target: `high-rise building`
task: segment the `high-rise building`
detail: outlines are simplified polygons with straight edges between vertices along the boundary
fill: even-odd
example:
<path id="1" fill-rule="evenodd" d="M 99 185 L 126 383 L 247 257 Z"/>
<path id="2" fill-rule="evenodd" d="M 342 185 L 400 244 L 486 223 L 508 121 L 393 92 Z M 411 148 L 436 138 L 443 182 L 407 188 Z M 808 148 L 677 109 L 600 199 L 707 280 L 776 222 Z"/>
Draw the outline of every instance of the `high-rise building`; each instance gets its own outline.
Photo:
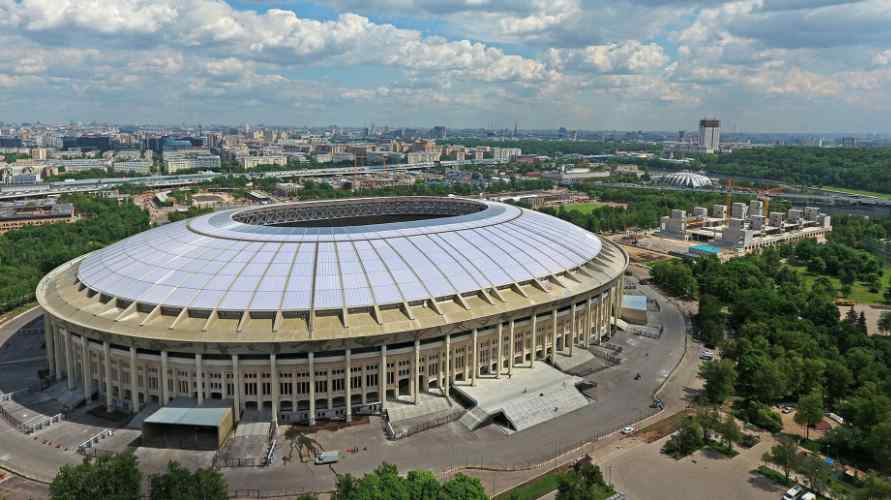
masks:
<path id="1" fill-rule="evenodd" d="M 699 138 L 700 144 L 706 153 L 714 153 L 720 151 L 720 120 L 716 119 L 702 119 L 699 123 Z"/>

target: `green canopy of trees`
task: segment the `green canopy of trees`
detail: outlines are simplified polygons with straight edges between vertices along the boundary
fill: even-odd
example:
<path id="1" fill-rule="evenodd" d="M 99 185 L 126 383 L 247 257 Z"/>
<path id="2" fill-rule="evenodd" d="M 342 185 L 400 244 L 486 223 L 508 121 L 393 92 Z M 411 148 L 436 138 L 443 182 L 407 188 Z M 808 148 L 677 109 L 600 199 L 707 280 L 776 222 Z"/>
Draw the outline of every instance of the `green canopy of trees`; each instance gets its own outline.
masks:
<path id="1" fill-rule="evenodd" d="M 349 474 L 337 476 L 336 490 L 331 500 L 484 500 L 488 498 L 479 480 L 460 474 L 445 482 L 440 482 L 432 472 L 423 470 L 411 471 L 404 477 L 400 475 L 396 466 L 385 463 L 373 471 L 358 479 Z"/>
<path id="2" fill-rule="evenodd" d="M 781 401 L 800 401 L 809 422 L 818 421 L 824 411 L 832 411 L 845 417 L 845 424 L 829 432 L 824 440 L 835 456 L 842 455 L 846 460 L 888 472 L 891 468 L 891 440 L 891 338 L 883 336 L 868 336 L 863 329 L 840 318 L 832 296 L 815 292 L 804 284 L 798 275 L 781 265 L 781 250 L 769 249 L 760 254 L 720 263 L 714 259 L 701 259 L 674 264 L 688 267 L 697 282 L 701 295 L 713 297 L 721 306 L 721 310 L 714 304 L 708 306 L 713 320 L 725 323 L 729 333 L 722 345 L 722 361 L 732 365 L 736 373 L 734 392 L 741 400 L 737 406 L 739 415 L 758 425 L 776 427 L 779 417 L 768 408 Z M 708 382 L 714 385 L 712 398 L 726 394 L 723 382 L 726 375 L 711 367 L 703 370 Z"/>
<path id="3" fill-rule="evenodd" d="M 199 469 L 193 472 L 186 469 L 175 462 L 170 462 L 165 473 L 150 476 L 148 491 L 145 496 L 142 491 L 143 481 L 136 457 L 130 453 L 96 458 L 76 466 L 70 465 L 63 466 L 56 477 L 50 485 L 50 497 L 54 500 L 141 500 L 147 497 L 152 500 L 225 500 L 229 499 L 227 483 L 221 473 L 208 469 Z"/>
<path id="4" fill-rule="evenodd" d="M 0 235 L 0 312 L 4 312 L 34 300 L 34 292 L 39 281 L 46 273 L 67 261 L 149 228 L 148 214 L 140 208 L 131 204 L 118 205 L 115 201 L 75 196 L 72 200 L 82 219 L 74 223 L 26 227 Z"/>
<path id="5" fill-rule="evenodd" d="M 886 193 L 891 193 L 891 148 L 845 148 L 841 149 L 808 147 L 775 147 L 769 148 L 739 149 L 728 154 L 714 155 L 705 155 L 699 158 L 705 170 L 726 175 L 763 178 L 799 185 L 837 186 Z"/>

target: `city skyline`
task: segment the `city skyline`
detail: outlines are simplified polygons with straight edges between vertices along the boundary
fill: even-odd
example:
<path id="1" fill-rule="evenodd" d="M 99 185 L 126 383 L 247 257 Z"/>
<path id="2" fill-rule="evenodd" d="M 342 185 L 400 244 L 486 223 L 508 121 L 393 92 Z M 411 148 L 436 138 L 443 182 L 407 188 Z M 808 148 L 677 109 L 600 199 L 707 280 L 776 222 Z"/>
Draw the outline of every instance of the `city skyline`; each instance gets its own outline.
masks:
<path id="1" fill-rule="evenodd" d="M 101 121 L 123 123 L 277 123 L 296 126 L 330 123 L 463 128 L 513 128 L 518 121 L 521 129 L 646 130 L 689 130 L 703 116 L 719 116 L 728 129 L 752 132 L 890 132 L 884 115 L 891 105 L 891 37 L 885 29 L 891 13 L 881 0 L 804 2 L 795 0 L 712 1 L 621 0 L 618 4 L 583 0 L 491 2 L 407 0 L 259 1 L 163 1 L 33 2 L 0 2 L 0 55 L 0 116 L 11 122 Z"/>

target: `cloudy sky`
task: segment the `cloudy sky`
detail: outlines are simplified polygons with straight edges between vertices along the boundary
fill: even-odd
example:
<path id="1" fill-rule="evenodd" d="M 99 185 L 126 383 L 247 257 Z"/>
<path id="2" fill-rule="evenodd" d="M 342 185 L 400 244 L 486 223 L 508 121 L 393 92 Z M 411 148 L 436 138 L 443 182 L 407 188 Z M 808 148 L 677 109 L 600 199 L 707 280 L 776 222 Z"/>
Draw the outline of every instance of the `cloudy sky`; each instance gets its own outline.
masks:
<path id="1" fill-rule="evenodd" d="M 700 116 L 720 116 L 726 130 L 891 132 L 891 0 L 178 0 L 0 0 L 0 121 L 105 120 L 132 123 L 259 123 L 289 125 L 401 125 L 467 127 L 487 126 L 532 128 L 637 129 L 694 129 Z"/>

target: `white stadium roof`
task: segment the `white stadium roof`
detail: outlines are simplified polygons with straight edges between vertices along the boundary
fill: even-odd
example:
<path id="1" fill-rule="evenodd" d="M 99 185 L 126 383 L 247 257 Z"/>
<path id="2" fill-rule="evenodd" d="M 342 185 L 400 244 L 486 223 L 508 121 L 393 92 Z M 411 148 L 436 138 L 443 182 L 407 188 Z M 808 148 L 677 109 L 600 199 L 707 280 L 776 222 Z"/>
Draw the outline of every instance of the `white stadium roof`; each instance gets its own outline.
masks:
<path id="1" fill-rule="evenodd" d="M 579 267 L 595 258 L 601 252 L 601 240 L 577 226 L 543 214 L 499 203 L 455 198 L 383 198 L 375 199 L 289 204 L 222 211 L 146 231 L 88 255 L 79 265 L 78 278 L 82 284 L 106 296 L 162 307 L 241 312 L 331 310 L 392 305 L 465 294 L 548 277 Z M 337 227 L 257 225 L 305 220 L 320 221 L 325 210 L 349 217 L 363 202 L 358 211 L 388 203 L 412 204 L 416 213 L 418 207 L 433 207 L 427 216 L 439 213 L 434 208 L 458 214 L 426 219 Z M 357 216 L 382 215 L 372 210 Z"/>
<path id="2" fill-rule="evenodd" d="M 699 187 L 710 186 L 712 183 L 711 179 L 704 175 L 685 171 L 670 174 L 662 177 L 661 182 L 667 184 L 684 187 Z"/>

